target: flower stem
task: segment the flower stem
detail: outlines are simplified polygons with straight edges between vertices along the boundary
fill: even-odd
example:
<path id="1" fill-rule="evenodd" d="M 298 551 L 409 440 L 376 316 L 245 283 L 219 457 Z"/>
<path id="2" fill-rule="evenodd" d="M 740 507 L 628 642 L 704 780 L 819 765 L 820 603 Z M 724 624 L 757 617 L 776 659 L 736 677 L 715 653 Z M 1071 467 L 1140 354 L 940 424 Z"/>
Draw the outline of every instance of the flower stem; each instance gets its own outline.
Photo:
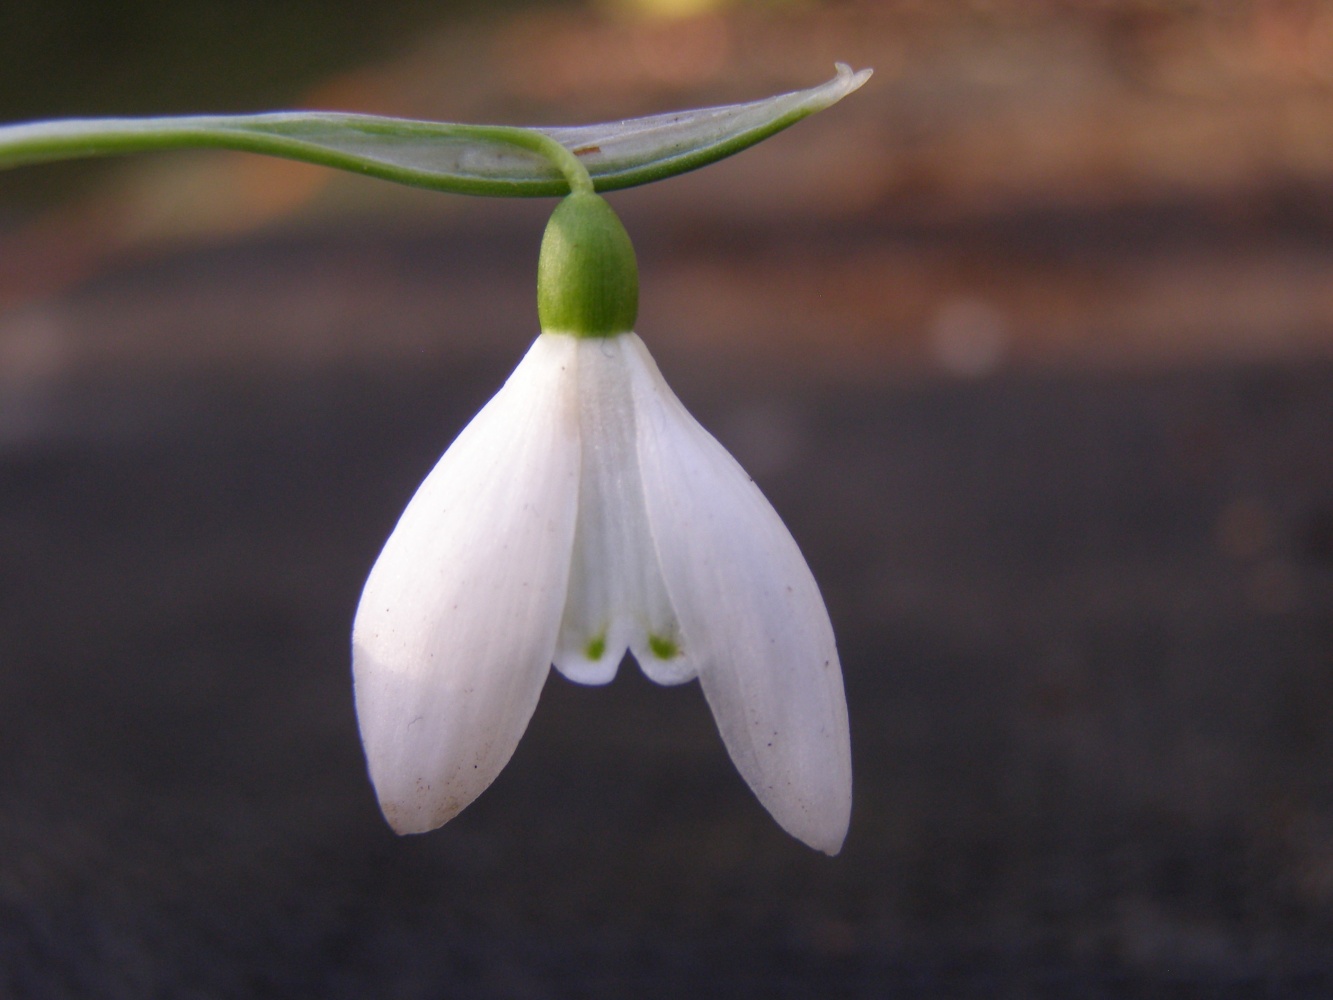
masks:
<path id="1" fill-rule="evenodd" d="M 571 193 L 595 193 L 595 186 L 587 169 L 574 153 L 553 138 L 537 130 L 505 126 L 472 127 L 477 133 L 542 155 L 563 174 Z"/>

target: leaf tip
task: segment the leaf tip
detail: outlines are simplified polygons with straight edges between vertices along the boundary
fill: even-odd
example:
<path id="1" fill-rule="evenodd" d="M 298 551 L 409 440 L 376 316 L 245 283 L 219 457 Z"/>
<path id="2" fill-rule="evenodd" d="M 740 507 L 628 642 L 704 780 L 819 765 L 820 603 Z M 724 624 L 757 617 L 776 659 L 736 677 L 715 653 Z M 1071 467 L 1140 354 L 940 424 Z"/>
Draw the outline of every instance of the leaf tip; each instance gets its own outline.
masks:
<path id="1" fill-rule="evenodd" d="M 830 81 L 836 85 L 838 92 L 836 100 L 857 90 L 873 75 L 873 68 L 868 67 L 854 72 L 848 64 L 839 61 L 835 65 L 836 74 L 835 81 Z"/>

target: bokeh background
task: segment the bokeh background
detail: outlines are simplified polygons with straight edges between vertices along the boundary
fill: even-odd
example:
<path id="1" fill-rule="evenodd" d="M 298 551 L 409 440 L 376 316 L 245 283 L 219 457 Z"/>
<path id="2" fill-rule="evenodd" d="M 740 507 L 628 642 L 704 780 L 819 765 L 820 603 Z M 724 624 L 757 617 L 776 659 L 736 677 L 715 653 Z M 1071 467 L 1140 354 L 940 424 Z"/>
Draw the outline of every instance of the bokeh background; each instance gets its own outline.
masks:
<path id="1" fill-rule="evenodd" d="M 517 755 L 489 792 L 441 832 L 399 840 L 381 822 L 363 769 L 350 696 L 348 635 L 360 585 L 398 513 L 445 445 L 503 380 L 535 334 L 535 253 L 551 202 L 484 201 L 423 193 L 274 160 L 204 153 L 30 169 L 0 174 L 0 996 L 27 997 L 1323 997 L 1333 995 L 1333 4 L 1316 0 L 893 0 L 277 3 L 49 0 L 0 7 L 0 118 L 322 108 L 468 121 L 571 124 L 763 96 L 827 79 L 835 59 L 876 69 L 863 91 L 768 143 L 699 173 L 612 196 L 641 254 L 643 334 L 675 389 L 753 474 L 788 522 L 820 579 L 840 640 L 853 730 L 856 795 L 851 835 L 838 859 L 814 855 L 775 827 L 731 768 L 696 687 L 655 689 L 628 662 L 609 688 L 579 688 L 553 676 Z"/>

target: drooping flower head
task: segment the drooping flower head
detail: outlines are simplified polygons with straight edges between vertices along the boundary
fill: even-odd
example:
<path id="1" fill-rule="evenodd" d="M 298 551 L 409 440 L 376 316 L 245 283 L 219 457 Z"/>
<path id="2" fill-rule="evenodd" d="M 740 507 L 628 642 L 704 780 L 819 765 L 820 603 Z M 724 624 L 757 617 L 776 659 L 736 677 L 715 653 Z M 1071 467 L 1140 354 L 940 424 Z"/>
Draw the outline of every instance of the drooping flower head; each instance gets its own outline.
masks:
<path id="1" fill-rule="evenodd" d="M 426 832 L 450 820 L 488 786 L 510 758 L 536 706 L 551 665 L 575 682 L 598 685 L 612 680 L 627 650 L 653 682 L 673 685 L 698 678 L 730 756 L 763 805 L 787 831 L 813 847 L 835 855 L 845 839 L 850 810 L 850 751 L 842 678 L 831 625 L 815 581 L 789 532 L 748 475 L 673 395 L 636 333 L 638 287 L 633 245 L 605 200 L 586 190 L 564 198 L 547 226 L 539 266 L 540 336 L 505 385 L 461 433 L 413 497 L 372 570 L 358 607 L 353 638 L 357 713 L 373 783 L 386 819 L 398 833 Z"/>

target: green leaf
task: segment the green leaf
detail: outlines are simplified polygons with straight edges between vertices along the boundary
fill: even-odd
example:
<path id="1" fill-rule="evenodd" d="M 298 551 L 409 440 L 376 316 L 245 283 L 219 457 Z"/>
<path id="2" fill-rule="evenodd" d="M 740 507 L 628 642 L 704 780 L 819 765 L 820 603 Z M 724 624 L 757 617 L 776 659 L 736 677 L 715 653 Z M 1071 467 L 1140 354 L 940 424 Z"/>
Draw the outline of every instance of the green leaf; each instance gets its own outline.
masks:
<path id="1" fill-rule="evenodd" d="M 128 119 L 71 119 L 0 127 L 0 169 L 56 160 L 174 149 L 230 149 L 296 159 L 410 185 L 463 194 L 514 196 L 552 196 L 568 193 L 571 184 L 555 161 L 565 158 L 561 150 L 548 151 L 552 140 L 574 155 L 587 170 L 597 191 L 630 187 L 692 170 L 740 151 L 834 103 L 861 86 L 872 72 L 838 64 L 836 77 L 819 86 L 748 103 L 692 110 L 590 126 L 533 129 L 467 125 L 326 112 L 297 112 L 231 116 L 195 116 Z"/>

